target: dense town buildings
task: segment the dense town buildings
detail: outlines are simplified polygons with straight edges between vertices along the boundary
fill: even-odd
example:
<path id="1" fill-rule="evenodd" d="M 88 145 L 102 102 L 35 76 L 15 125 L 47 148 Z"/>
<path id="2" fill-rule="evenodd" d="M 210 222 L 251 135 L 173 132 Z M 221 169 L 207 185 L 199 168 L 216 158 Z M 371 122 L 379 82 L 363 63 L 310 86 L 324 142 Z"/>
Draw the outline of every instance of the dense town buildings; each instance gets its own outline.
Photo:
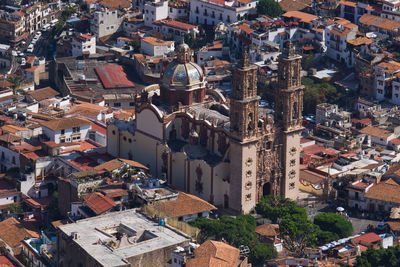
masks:
<path id="1" fill-rule="evenodd" d="M 391 246 L 397 246 L 400 233 L 400 122 L 399 118 L 400 54 L 400 17 L 398 1 L 387 0 L 378 2 L 286 0 L 271 3 L 265 8 L 265 1 L 251 0 L 154 0 L 116 1 L 102 0 L 64 3 L 60 1 L 5 1 L 0 6 L 0 218 L 0 263 L 12 266 L 236 266 L 245 267 L 262 265 L 313 266 L 361 265 L 356 261 L 380 246 L 392 253 Z M 312 247 L 290 245 L 290 240 L 299 237 L 284 231 L 288 221 L 320 229 Z M 322 216 L 336 216 L 355 229 L 344 234 L 313 226 Z M 295 204 L 298 209 L 283 218 L 274 218 L 262 211 L 269 199 L 283 206 Z M 272 253 L 257 253 L 259 248 Z"/>

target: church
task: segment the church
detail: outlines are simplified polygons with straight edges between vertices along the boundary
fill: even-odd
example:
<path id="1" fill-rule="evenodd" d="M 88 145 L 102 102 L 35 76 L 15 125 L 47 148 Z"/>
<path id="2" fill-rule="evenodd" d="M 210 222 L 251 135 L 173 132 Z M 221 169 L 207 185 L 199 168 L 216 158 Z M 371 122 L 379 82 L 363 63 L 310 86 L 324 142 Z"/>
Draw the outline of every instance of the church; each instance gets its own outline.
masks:
<path id="1" fill-rule="evenodd" d="M 263 195 L 281 195 L 295 200 L 298 196 L 298 190 L 300 159 L 300 142 L 302 127 L 303 86 L 301 84 L 301 56 L 295 54 L 292 43 L 287 41 L 279 58 L 278 73 L 278 83 L 275 90 L 274 118 L 260 116 L 258 103 L 260 98 L 257 94 L 257 67 L 251 64 L 246 53 L 234 69 L 232 94 L 229 100 L 215 90 L 207 88 L 204 70 L 192 61 L 192 52 L 186 44 L 182 43 L 176 48 L 177 58 L 167 66 L 159 84 L 148 86 L 135 99 L 135 119 L 128 122 L 116 121 L 108 126 L 107 139 L 107 152 L 113 156 L 135 160 L 147 165 L 156 177 L 164 178 L 172 187 L 198 196 L 217 206 L 232 209 L 241 213 L 248 213 L 252 210 Z"/>

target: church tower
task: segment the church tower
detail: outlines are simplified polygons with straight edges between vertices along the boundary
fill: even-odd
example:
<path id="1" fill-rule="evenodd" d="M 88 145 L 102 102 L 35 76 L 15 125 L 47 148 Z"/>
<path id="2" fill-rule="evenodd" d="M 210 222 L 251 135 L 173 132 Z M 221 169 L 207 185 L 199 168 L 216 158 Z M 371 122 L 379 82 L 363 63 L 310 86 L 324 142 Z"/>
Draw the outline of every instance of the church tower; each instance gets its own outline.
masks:
<path id="1" fill-rule="evenodd" d="M 257 145 L 258 140 L 257 137 L 259 114 L 258 105 L 260 98 L 257 94 L 257 67 L 250 64 L 247 52 L 244 52 L 243 58 L 235 69 L 233 77 L 233 92 L 230 101 L 230 174 L 231 172 L 230 180 L 229 207 L 247 214 L 255 205 L 256 201 Z"/>
<path id="2" fill-rule="evenodd" d="M 301 56 L 295 54 L 292 42 L 288 41 L 284 45 L 283 51 L 279 58 L 278 73 L 278 85 L 275 90 L 275 126 L 282 132 L 281 141 L 283 145 L 282 156 L 283 177 L 281 187 L 281 194 L 292 199 L 296 199 L 298 195 L 298 189 L 300 166 L 300 150 L 301 152 L 300 142 L 302 127 L 303 92 L 304 88 L 301 83 Z"/>

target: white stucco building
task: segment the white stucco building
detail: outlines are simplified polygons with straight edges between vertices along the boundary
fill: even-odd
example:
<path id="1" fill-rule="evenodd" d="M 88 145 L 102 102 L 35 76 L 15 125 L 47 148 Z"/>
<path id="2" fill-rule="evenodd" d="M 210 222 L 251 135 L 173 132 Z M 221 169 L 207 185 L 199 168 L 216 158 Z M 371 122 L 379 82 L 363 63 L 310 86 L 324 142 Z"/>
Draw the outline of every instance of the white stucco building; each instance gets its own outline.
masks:
<path id="1" fill-rule="evenodd" d="M 252 13 L 256 13 L 256 5 L 258 2 L 258 0 L 235 0 L 231 1 L 217 0 L 191 0 L 190 3 L 190 9 L 189 20 L 191 23 L 211 25 L 215 25 L 222 21 L 225 24 L 229 24 L 238 21 L 238 16 L 242 17 Z"/>
<path id="2" fill-rule="evenodd" d="M 158 1 L 156 2 L 147 2 L 144 6 L 143 12 L 144 24 L 145 26 L 152 27 L 154 21 L 165 19 L 168 17 L 168 1 Z"/>
<path id="3" fill-rule="evenodd" d="M 42 122 L 43 133 L 52 141 L 57 144 L 68 142 L 76 142 L 88 139 L 88 133 L 91 128 L 91 122 L 85 119 L 78 117 L 67 117 L 69 118 L 56 119 L 44 122 Z"/>
<path id="4" fill-rule="evenodd" d="M 141 48 L 144 54 L 152 56 L 162 56 L 174 51 L 175 47 L 174 45 L 174 41 L 166 41 L 152 37 L 148 36 L 150 37 L 144 37 L 141 41 Z"/>
<path id="5" fill-rule="evenodd" d="M 113 34 L 119 30 L 124 18 L 124 17 L 121 13 L 120 15 L 118 10 L 110 10 L 106 8 L 102 8 L 102 9 L 95 11 L 92 18 L 90 20 L 90 31 L 99 38 Z"/>
<path id="6" fill-rule="evenodd" d="M 80 34 L 73 39 L 71 43 L 72 51 L 72 55 L 73 57 L 80 56 L 84 54 L 90 54 L 88 55 L 95 54 L 96 52 L 96 36 L 91 34 Z"/>

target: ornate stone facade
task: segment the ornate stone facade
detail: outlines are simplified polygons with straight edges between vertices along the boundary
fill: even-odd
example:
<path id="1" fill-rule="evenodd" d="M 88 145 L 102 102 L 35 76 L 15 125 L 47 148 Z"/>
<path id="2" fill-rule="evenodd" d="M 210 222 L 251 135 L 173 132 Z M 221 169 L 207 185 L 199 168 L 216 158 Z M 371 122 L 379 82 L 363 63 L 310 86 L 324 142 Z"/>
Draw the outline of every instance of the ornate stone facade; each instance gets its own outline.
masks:
<path id="1" fill-rule="evenodd" d="M 196 195 L 220 207 L 231 208 L 243 213 L 249 213 L 263 195 L 272 194 L 276 195 L 280 194 L 293 199 L 297 199 L 299 174 L 301 119 L 303 88 L 300 79 L 300 56 L 294 54 L 292 44 L 288 42 L 279 60 L 279 82 L 275 92 L 275 121 L 271 118 L 260 118 L 258 102 L 260 98 L 257 94 L 257 67 L 250 64 L 246 52 L 234 72 L 232 97 L 229 102 L 215 91 L 206 89 L 204 85 L 204 77 L 199 66 L 191 61 L 190 52 L 185 44 L 180 46 L 178 60 L 166 68 L 175 70 L 172 75 L 167 74 L 161 87 L 161 96 L 149 98 L 146 92 L 137 97 L 136 120 L 132 126 L 115 123 L 108 128 L 108 153 L 120 157 L 130 157 L 149 166 L 154 175 L 166 178 L 169 184 L 176 188 Z M 186 64 L 193 71 L 199 71 L 199 80 L 192 80 L 188 74 L 185 80 L 178 76 L 179 86 L 174 81 L 179 70 L 173 67 L 179 64 Z M 194 100 L 178 103 L 175 97 L 177 92 L 192 98 L 195 91 L 202 95 Z"/>

